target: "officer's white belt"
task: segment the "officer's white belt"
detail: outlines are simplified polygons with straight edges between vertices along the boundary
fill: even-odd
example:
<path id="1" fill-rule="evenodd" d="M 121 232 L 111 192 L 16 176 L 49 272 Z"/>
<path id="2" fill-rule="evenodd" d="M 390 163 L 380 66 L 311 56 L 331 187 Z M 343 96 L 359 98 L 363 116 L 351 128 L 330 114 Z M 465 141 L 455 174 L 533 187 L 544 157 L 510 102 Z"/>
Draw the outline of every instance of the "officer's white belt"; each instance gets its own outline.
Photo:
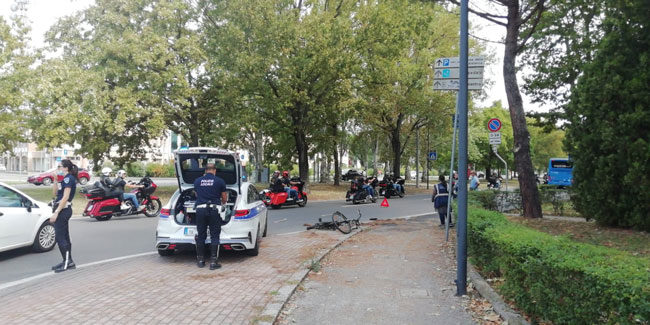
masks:
<path id="1" fill-rule="evenodd" d="M 203 204 L 201 205 L 197 205 L 196 208 L 208 208 L 209 204 Z M 211 205 L 218 208 L 222 206 L 220 205 L 219 205 L 213 204 L 215 205 Z"/>

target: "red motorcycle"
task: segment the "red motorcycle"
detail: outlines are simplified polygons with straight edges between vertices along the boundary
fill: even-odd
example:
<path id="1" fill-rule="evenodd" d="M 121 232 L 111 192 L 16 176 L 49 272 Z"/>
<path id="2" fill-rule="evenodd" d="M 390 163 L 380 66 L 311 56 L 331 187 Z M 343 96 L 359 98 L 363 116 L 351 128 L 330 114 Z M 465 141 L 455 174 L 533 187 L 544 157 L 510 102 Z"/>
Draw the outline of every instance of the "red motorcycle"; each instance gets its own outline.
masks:
<path id="1" fill-rule="evenodd" d="M 300 207 L 304 207 L 307 203 L 308 199 L 307 197 L 307 193 L 303 191 L 304 183 L 300 178 L 292 178 L 291 181 L 293 182 L 297 182 L 300 184 L 292 184 L 291 189 L 298 191 L 298 199 L 290 198 L 288 192 L 273 192 L 268 189 L 266 189 L 260 192 L 263 202 L 268 206 L 270 206 L 274 209 L 278 209 L 282 206 L 297 205 Z"/>
<path id="2" fill-rule="evenodd" d="M 105 181 L 97 182 L 93 185 L 84 187 L 80 192 L 87 197 L 89 201 L 82 215 L 91 217 L 99 221 L 105 221 L 110 219 L 114 216 L 122 216 L 137 215 L 141 213 L 148 217 L 155 217 L 159 215 L 162 207 L 160 199 L 156 196 L 151 195 L 155 192 L 157 186 L 150 178 L 144 177 L 136 184 L 145 186 L 131 191 L 136 195 L 139 204 L 145 208 L 137 211 L 130 199 L 119 201 L 124 191 L 114 189 Z"/>

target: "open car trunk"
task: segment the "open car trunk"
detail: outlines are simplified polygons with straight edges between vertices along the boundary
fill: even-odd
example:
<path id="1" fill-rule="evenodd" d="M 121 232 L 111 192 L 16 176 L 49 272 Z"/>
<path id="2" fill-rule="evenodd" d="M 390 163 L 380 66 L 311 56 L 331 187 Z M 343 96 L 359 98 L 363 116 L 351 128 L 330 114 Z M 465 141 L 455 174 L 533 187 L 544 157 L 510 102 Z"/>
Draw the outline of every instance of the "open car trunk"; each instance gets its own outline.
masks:
<path id="1" fill-rule="evenodd" d="M 173 216 L 177 224 L 182 225 L 196 225 L 196 215 L 194 206 L 196 199 L 193 189 L 185 189 L 180 195 L 174 207 L 174 214 Z M 225 204 L 227 216 L 231 216 L 238 196 L 237 191 L 228 188 L 228 202 Z"/>

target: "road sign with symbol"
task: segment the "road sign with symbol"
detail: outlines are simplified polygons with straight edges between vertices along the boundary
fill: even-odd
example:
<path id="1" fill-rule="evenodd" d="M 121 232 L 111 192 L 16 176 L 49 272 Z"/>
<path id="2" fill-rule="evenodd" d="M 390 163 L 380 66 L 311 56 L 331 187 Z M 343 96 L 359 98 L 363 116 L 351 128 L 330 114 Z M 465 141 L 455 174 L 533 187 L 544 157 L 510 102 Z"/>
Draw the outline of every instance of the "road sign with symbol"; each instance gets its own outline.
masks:
<path id="1" fill-rule="evenodd" d="M 459 90 L 460 86 L 460 61 L 459 57 L 453 57 L 449 58 L 439 58 L 434 61 L 434 83 L 433 81 L 434 90 Z M 485 58 L 484 56 L 468 57 L 468 90 L 481 90 L 483 85 L 483 70 Z"/>
<path id="2" fill-rule="evenodd" d="M 460 68 L 436 68 L 434 72 L 434 79 L 458 79 L 460 75 Z M 472 68 L 468 68 L 468 79 L 483 79 L 483 74 L 484 70 L 483 67 L 474 67 Z"/>
<path id="3" fill-rule="evenodd" d="M 456 68 L 460 67 L 460 57 L 450 57 L 448 58 L 439 58 L 434 61 L 434 68 Z M 468 58 L 468 67 L 480 67 L 484 66 L 485 58 L 484 56 L 473 56 Z"/>
<path id="4" fill-rule="evenodd" d="M 435 151 L 433 151 L 428 153 L 428 160 L 432 160 L 433 161 L 437 160 L 437 152 Z"/>
<path id="5" fill-rule="evenodd" d="M 501 121 L 497 118 L 493 118 L 489 120 L 488 125 L 488 130 L 491 132 L 497 132 L 501 129 L 502 125 Z"/>

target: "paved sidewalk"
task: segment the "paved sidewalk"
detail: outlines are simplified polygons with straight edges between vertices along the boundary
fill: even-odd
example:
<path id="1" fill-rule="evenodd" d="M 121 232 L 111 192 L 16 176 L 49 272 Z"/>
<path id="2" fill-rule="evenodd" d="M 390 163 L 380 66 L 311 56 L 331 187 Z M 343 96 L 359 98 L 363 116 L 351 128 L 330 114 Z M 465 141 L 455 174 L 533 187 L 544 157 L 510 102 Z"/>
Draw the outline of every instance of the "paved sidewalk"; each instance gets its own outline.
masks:
<path id="1" fill-rule="evenodd" d="M 0 291 L 0 316 L 2 324 L 183 324 L 247 324 L 256 323 L 265 307 L 284 285 L 291 284 L 296 285 L 298 281 L 290 281 L 295 275 L 303 272 L 313 257 L 321 255 L 339 242 L 345 236 L 335 231 L 320 231 L 267 237 L 262 242 L 259 257 L 249 257 L 241 253 L 223 254 L 220 260 L 222 266 L 221 270 L 210 271 L 207 266 L 201 270 L 195 266 L 195 255 L 191 252 L 166 258 L 155 255 L 140 257 L 113 263 L 77 269 L 53 275 L 32 283 Z"/>
<path id="2" fill-rule="evenodd" d="M 378 221 L 361 233 L 346 241 L 323 260 L 321 272 L 311 273 L 284 309 L 279 324 L 470 324 L 476 323 L 468 311 L 469 299 L 455 296 L 455 263 L 445 251 L 454 249 L 444 241 L 444 230 L 438 228 L 438 218 L 429 216 L 415 219 Z"/>

